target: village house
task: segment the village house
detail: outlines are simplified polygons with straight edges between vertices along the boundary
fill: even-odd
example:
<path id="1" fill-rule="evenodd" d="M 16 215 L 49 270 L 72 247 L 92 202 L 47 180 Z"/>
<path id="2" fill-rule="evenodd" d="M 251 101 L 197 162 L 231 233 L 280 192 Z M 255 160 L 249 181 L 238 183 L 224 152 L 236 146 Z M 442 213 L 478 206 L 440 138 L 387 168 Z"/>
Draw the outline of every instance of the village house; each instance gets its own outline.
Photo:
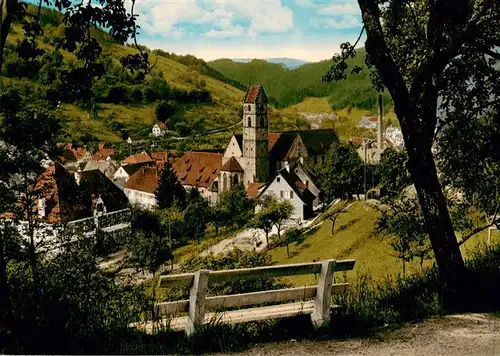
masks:
<path id="1" fill-rule="evenodd" d="M 97 161 L 90 159 L 85 165 L 83 169 L 83 171 L 89 171 L 98 170 L 102 172 L 106 177 L 112 180 L 113 179 L 115 174 L 120 167 L 120 166 L 117 162 L 112 160 L 101 161 Z"/>
<path id="2" fill-rule="evenodd" d="M 115 149 L 105 147 L 106 143 L 104 142 L 98 142 L 98 149 L 96 153 L 92 156 L 92 159 L 97 161 L 108 160 L 112 160 L 115 154 Z"/>
<path id="3" fill-rule="evenodd" d="M 357 125 L 357 127 L 368 129 L 376 129 L 377 127 L 378 117 L 376 116 L 362 116 Z"/>
<path id="4" fill-rule="evenodd" d="M 296 210 L 293 215 L 298 219 L 308 218 L 313 208 L 320 203 L 320 190 L 312 172 L 316 165 L 324 162 L 325 155 L 333 144 L 339 142 L 338 138 L 333 129 L 323 129 L 269 133 L 268 112 L 268 99 L 263 87 L 259 85 L 249 87 L 243 103 L 243 134 L 234 134 L 223 153 L 186 151 L 180 158 L 172 157 L 172 168 L 185 190 L 196 189 L 213 205 L 221 194 L 230 190 L 237 184 L 243 184 L 247 190 L 247 195 L 256 199 L 265 191 L 272 190 L 275 185 L 283 186 L 283 195 L 293 200 Z M 158 168 L 144 166 L 134 173 L 125 171 L 126 166 L 122 166 L 114 176 L 127 180 L 124 186 L 125 193 L 132 203 L 137 203 L 145 207 L 153 207 L 156 203 L 154 196 L 159 175 Z M 167 155 L 163 155 L 162 161 L 167 160 Z"/>
<path id="5" fill-rule="evenodd" d="M 165 134 L 168 130 L 167 124 L 163 122 L 158 120 L 155 124 L 152 129 L 152 135 L 156 137 L 159 137 L 165 135 Z"/>
<path id="6" fill-rule="evenodd" d="M 403 149 L 404 147 L 404 140 L 402 132 L 400 129 L 395 127 L 391 125 L 385 130 L 385 135 L 386 139 L 390 141 L 395 148 L 399 149 Z"/>
<path id="7" fill-rule="evenodd" d="M 266 195 L 275 197 L 279 201 L 283 201 L 288 200 L 293 205 L 294 209 L 291 219 L 296 220 L 299 222 L 311 217 L 313 212 L 313 204 L 316 197 L 309 189 L 308 184 L 304 184 L 297 174 L 296 175 L 289 165 L 277 172 L 270 182 L 261 188 L 258 197 L 261 198 Z M 255 209 L 258 211 L 259 207 Z"/>
<path id="8" fill-rule="evenodd" d="M 198 189 L 203 197 L 205 197 L 209 202 L 214 203 L 217 201 L 218 185 L 217 181 L 221 170 L 222 159 L 222 155 L 218 153 L 190 151 L 185 153 L 182 157 L 173 160 L 173 169 L 182 185 L 187 190 L 194 189 Z"/>
<path id="9" fill-rule="evenodd" d="M 152 166 L 156 165 L 152 162 L 149 162 L 145 163 L 141 163 L 122 165 L 116 172 L 113 177 L 113 181 L 116 185 L 122 189 L 123 189 L 125 185 L 128 181 L 130 177 L 138 171 L 141 167 L 146 166 Z"/>
<path id="10" fill-rule="evenodd" d="M 137 204 L 144 208 L 150 209 L 157 205 L 155 195 L 160 171 L 157 166 L 142 166 L 139 170 L 134 173 L 128 180 L 124 186 L 124 192 L 131 204 Z"/>
<path id="11" fill-rule="evenodd" d="M 149 163 L 153 163 L 154 161 L 147 153 L 143 151 L 143 152 L 139 154 L 135 154 L 128 157 L 122 161 L 121 162 L 121 166 L 127 165 L 140 164 Z"/>

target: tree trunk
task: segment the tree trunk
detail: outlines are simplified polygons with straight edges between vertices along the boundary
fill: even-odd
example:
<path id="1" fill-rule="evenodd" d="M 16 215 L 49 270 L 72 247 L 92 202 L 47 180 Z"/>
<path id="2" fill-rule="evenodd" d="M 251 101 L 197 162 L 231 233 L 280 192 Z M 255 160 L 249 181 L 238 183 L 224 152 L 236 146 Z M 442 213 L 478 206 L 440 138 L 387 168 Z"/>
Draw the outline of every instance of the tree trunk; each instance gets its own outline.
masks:
<path id="1" fill-rule="evenodd" d="M 15 12 L 18 5 L 18 0 L 6 0 L 0 2 L 1 9 L 0 12 L 0 58 L 0 74 L 3 67 L 3 61 L 4 53 L 8 35 L 13 21 Z"/>
<path id="2" fill-rule="evenodd" d="M 289 243 L 286 244 L 287 253 L 287 257 L 290 258 L 289 249 Z"/>
<path id="3" fill-rule="evenodd" d="M 266 237 L 266 242 L 268 246 L 269 244 L 268 232 L 266 231 L 265 233 Z"/>
<path id="4" fill-rule="evenodd" d="M 337 216 L 334 217 L 329 219 L 333 222 L 332 223 L 331 234 L 334 235 L 335 229 L 334 231 L 335 227 Z"/>
<path id="5" fill-rule="evenodd" d="M 7 331 L 6 334 L 8 334 L 13 332 L 12 325 L 13 327 L 13 321 L 12 306 L 10 302 L 9 290 L 7 276 L 7 270 L 5 254 L 5 250 L 4 237 L 0 235 L 0 324 L 3 329 Z M 12 334 L 7 341 L 6 339 L 6 347 L 9 348 L 12 346 L 10 341 L 12 341 Z"/>
<path id="6" fill-rule="evenodd" d="M 435 257 L 441 279 L 445 285 L 445 289 L 447 289 L 451 294 L 459 282 L 465 271 L 465 266 L 454 231 L 453 227 L 446 203 L 445 197 L 442 191 L 432 153 L 430 147 L 426 148 L 423 144 L 419 144 L 419 135 L 410 136 L 405 140 L 409 157 L 408 167 L 414 183 L 424 217 L 430 240 Z"/>

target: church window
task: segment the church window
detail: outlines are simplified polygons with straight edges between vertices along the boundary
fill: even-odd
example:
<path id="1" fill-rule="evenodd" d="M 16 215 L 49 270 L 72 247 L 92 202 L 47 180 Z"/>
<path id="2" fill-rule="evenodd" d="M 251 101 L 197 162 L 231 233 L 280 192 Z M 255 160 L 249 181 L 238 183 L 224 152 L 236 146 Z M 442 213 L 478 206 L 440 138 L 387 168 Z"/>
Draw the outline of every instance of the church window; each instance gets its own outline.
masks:
<path id="1" fill-rule="evenodd" d="M 227 176 L 225 173 L 223 176 L 223 192 L 227 191 Z"/>
<path id="2" fill-rule="evenodd" d="M 233 183 L 234 185 L 238 185 L 239 181 L 239 178 L 237 174 L 236 174 L 233 179 Z"/>
<path id="3" fill-rule="evenodd" d="M 252 106 L 248 105 L 247 110 L 250 111 L 251 111 L 251 107 Z"/>
<path id="4" fill-rule="evenodd" d="M 265 126 L 265 120 L 264 116 L 261 116 L 260 119 L 260 124 L 261 128 L 264 128 Z"/>
<path id="5" fill-rule="evenodd" d="M 248 117 L 248 127 L 251 127 L 251 117 Z"/>

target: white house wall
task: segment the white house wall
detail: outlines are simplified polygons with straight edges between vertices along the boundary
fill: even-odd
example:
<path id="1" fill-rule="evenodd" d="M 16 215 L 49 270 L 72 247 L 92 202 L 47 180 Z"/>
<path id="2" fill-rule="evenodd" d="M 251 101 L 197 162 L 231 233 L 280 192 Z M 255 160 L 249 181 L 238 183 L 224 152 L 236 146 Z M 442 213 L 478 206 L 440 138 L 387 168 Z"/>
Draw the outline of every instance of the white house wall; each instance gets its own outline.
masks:
<path id="1" fill-rule="evenodd" d="M 291 202 L 294 208 L 292 219 L 304 220 L 304 203 L 292 188 L 279 173 L 272 182 L 266 187 L 261 196 L 264 195 L 273 195 L 280 201 L 287 200 Z M 281 193 L 283 191 L 285 197 L 281 198 Z M 290 192 L 293 192 L 293 196 L 294 197 L 290 198 Z"/>
<path id="2" fill-rule="evenodd" d="M 223 158 L 223 164 L 232 157 L 240 157 L 242 156 L 242 152 L 236 139 L 233 135 L 224 153 Z"/>
<path id="3" fill-rule="evenodd" d="M 124 167 L 120 167 L 115 173 L 113 180 L 114 179 L 125 179 L 125 182 L 127 182 L 129 177 L 128 173 L 122 168 Z"/>
<path id="4" fill-rule="evenodd" d="M 156 199 L 154 194 L 144 192 L 136 190 L 126 188 L 125 187 L 124 192 L 127 197 L 132 204 L 138 204 L 143 207 L 149 209 L 157 205 L 156 200 Z"/>

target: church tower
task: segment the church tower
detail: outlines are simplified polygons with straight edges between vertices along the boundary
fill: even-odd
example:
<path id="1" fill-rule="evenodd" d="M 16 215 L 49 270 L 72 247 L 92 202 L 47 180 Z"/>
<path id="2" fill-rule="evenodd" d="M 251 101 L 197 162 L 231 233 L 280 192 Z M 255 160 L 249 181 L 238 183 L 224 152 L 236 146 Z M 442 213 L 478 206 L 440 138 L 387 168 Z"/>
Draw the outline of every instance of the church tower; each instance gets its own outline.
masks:
<path id="1" fill-rule="evenodd" d="M 245 183 L 262 182 L 267 182 L 269 178 L 269 160 L 268 137 L 268 98 L 262 85 L 250 86 L 247 93 L 244 101 L 243 114 L 243 157 L 247 163 L 244 177 Z"/>

